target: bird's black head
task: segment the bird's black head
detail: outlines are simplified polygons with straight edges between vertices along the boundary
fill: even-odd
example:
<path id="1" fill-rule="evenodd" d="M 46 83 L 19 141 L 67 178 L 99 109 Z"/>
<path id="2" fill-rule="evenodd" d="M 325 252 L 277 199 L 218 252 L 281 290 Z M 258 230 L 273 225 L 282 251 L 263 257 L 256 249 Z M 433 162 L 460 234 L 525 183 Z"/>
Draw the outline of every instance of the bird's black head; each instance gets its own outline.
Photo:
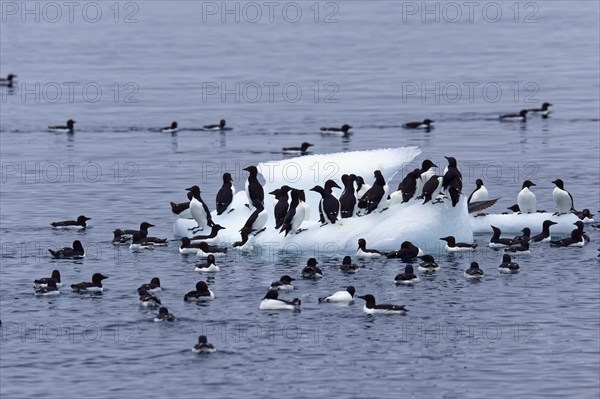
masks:
<path id="1" fill-rule="evenodd" d="M 423 124 L 427 125 L 428 126 L 435 121 L 429 119 L 425 119 L 423 122 Z"/>
<path id="2" fill-rule="evenodd" d="M 457 167 L 457 162 L 455 158 L 453 157 L 451 157 L 445 156 L 446 160 L 447 159 L 449 167 Z"/>
<path id="3" fill-rule="evenodd" d="M 526 180 L 523 182 L 522 189 L 524 188 L 528 188 L 534 186 L 536 186 L 536 184 L 535 184 L 529 180 Z"/>
<path id="4" fill-rule="evenodd" d="M 345 256 L 343 259 L 342 263 L 345 265 L 350 265 L 352 262 L 352 260 L 350 256 Z"/>
<path id="5" fill-rule="evenodd" d="M 346 133 L 353 127 L 347 124 L 344 124 L 341 128 L 341 130 L 345 133 Z"/>
<path id="6" fill-rule="evenodd" d="M 73 243 L 73 249 L 77 251 L 82 251 L 84 250 L 82 244 L 79 240 L 75 240 Z"/>
<path id="7" fill-rule="evenodd" d="M 303 142 L 301 145 L 301 151 L 305 151 L 310 147 L 315 145 L 312 144 L 307 142 Z"/>
<path id="8" fill-rule="evenodd" d="M 318 264 L 318 261 L 314 258 L 309 258 L 307 262 L 307 266 L 314 267 Z"/>
<path id="9" fill-rule="evenodd" d="M 510 263 L 511 261 L 511 256 L 508 254 L 504 254 L 502 260 L 503 263 Z"/>
<path id="10" fill-rule="evenodd" d="M 341 187 L 334 181 L 330 179 L 325 182 L 325 187 L 326 191 L 327 189 L 331 190 L 333 188 L 337 188 L 341 189 Z"/>
<path id="11" fill-rule="evenodd" d="M 201 344 L 207 344 L 207 337 L 203 335 L 202 335 L 198 337 L 198 343 Z"/>
<path id="12" fill-rule="evenodd" d="M 219 123 L 220 127 L 222 128 L 226 126 L 226 120 L 222 119 L 221 119 Z"/>
<path id="13" fill-rule="evenodd" d="M 169 313 L 168 308 L 164 307 L 160 307 L 159 310 L 159 315 L 167 315 Z"/>
<path id="14" fill-rule="evenodd" d="M 479 264 L 476 262 L 472 262 L 470 266 L 471 269 L 479 269 Z"/>
<path id="15" fill-rule="evenodd" d="M 230 173 L 227 172 L 223 174 L 223 182 L 226 183 L 231 182 L 233 181 L 232 177 Z"/>
<path id="16" fill-rule="evenodd" d="M 559 189 L 563 189 L 564 191 L 564 183 L 561 179 L 557 179 L 554 181 L 551 182 L 554 183 Z"/>
<path id="17" fill-rule="evenodd" d="M 57 281 L 60 281 L 60 272 L 57 270 L 53 270 L 52 275 L 51 273 L 51 277 Z"/>
<path id="18" fill-rule="evenodd" d="M 17 75 L 15 75 L 11 73 L 7 75 L 7 79 L 8 81 L 12 81 L 13 79 L 17 77 Z"/>
<path id="19" fill-rule="evenodd" d="M 183 237 L 181 238 L 182 246 L 185 247 L 186 247 L 190 245 L 190 243 L 191 243 L 189 238 L 187 237 Z"/>
<path id="20" fill-rule="evenodd" d="M 437 167 L 431 160 L 427 159 L 425 159 L 422 163 L 421 168 L 421 172 L 423 173 L 427 171 L 432 167 Z"/>
<path id="21" fill-rule="evenodd" d="M 196 199 L 200 198 L 201 191 L 199 187 L 200 186 L 195 185 L 194 186 L 186 188 L 186 190 L 191 192 L 194 198 L 195 197 Z"/>
<path id="22" fill-rule="evenodd" d="M 528 112 L 528 110 L 526 109 L 524 109 L 520 111 L 519 114 L 522 117 L 526 117 L 526 115 Z"/>
<path id="23" fill-rule="evenodd" d="M 91 220 L 91 218 L 89 218 L 83 215 L 79 215 L 77 219 L 77 223 L 84 223 L 88 220 Z"/>
<path id="24" fill-rule="evenodd" d="M 476 181 L 476 185 L 478 189 L 482 187 L 484 185 L 482 179 L 477 179 Z"/>
<path id="25" fill-rule="evenodd" d="M 155 227 L 156 226 L 152 224 L 147 222 L 142 222 L 140 225 L 140 230 L 146 230 L 151 227 Z"/>
<path id="26" fill-rule="evenodd" d="M 356 291 L 354 286 L 348 286 L 346 290 L 352 295 L 350 296 L 354 296 L 354 295 Z"/>
<path id="27" fill-rule="evenodd" d="M 507 208 L 507 209 L 512 211 L 515 212 L 519 212 L 520 210 L 519 206 L 517 205 L 519 204 L 514 204 L 516 205 L 512 205 L 512 206 Z"/>
<path id="28" fill-rule="evenodd" d="M 213 254 L 209 254 L 207 258 L 207 263 L 210 265 L 215 264 L 215 256 Z"/>
<path id="29" fill-rule="evenodd" d="M 103 274 L 99 273 L 94 273 L 92 277 L 92 282 L 94 283 L 98 283 L 102 281 L 103 280 L 108 278 L 108 276 L 104 276 Z"/>
<path id="30" fill-rule="evenodd" d="M 71 119 L 70 118 L 67 122 L 67 128 L 72 129 L 74 128 L 74 124 L 77 122 Z"/>
<path id="31" fill-rule="evenodd" d="M 155 277 L 151 279 L 150 284 L 160 287 L 160 279 L 157 277 Z"/>
<path id="32" fill-rule="evenodd" d="M 207 283 L 203 281 L 198 281 L 196 284 L 196 291 L 199 292 L 205 292 L 209 290 Z"/>
<path id="33" fill-rule="evenodd" d="M 361 237 L 358 241 L 358 248 L 361 249 L 365 249 L 366 247 L 366 240 L 362 238 Z"/>
<path id="34" fill-rule="evenodd" d="M 178 127 L 178 123 L 175 121 L 174 120 L 171 124 L 171 128 L 174 129 L 176 129 Z"/>
<path id="35" fill-rule="evenodd" d="M 289 284 L 293 281 L 295 281 L 296 280 L 288 275 L 283 275 L 280 279 L 279 281 L 285 284 Z"/>
<path id="36" fill-rule="evenodd" d="M 553 104 L 546 102 L 545 101 L 542 105 L 542 109 L 545 111 L 546 110 L 551 106 L 553 105 Z"/>
<path id="37" fill-rule="evenodd" d="M 407 274 L 414 274 L 414 270 L 412 265 L 408 264 L 405 267 L 405 269 L 404 273 Z"/>
<path id="38" fill-rule="evenodd" d="M 251 176 L 256 176 L 258 172 L 258 170 L 256 166 L 252 165 L 242 169 L 249 172 Z"/>

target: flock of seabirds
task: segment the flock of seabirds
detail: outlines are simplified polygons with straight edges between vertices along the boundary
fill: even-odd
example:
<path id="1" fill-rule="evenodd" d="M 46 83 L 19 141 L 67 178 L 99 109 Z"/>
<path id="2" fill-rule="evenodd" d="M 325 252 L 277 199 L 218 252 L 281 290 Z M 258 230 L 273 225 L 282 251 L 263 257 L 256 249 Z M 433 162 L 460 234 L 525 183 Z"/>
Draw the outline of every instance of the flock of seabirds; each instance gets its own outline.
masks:
<path id="1" fill-rule="evenodd" d="M 436 204 L 450 202 L 453 207 L 457 205 L 463 193 L 462 175 L 454 157 L 447 156 L 448 165 L 439 176 L 433 169 L 439 167 L 427 159 L 423 161 L 421 167 L 407 173 L 395 192 L 391 192 L 381 172 L 376 169 L 372 185 L 367 184 L 362 176 L 344 174 L 341 178 L 342 188 L 333 180 L 327 180 L 323 186 L 317 185 L 310 190 L 320 194 L 319 219 L 321 225 L 336 224 L 339 219 L 364 216 L 376 212 L 383 212 L 395 204 L 419 201 Z M 274 196 L 273 210 L 265 209 L 265 192 L 258 178 L 258 170 L 255 165 L 243 169 L 249 173 L 245 186 L 248 208 L 253 211 L 240 231 L 240 241 L 233 243 L 233 248 L 244 249 L 249 247 L 251 238 L 266 230 L 269 213 L 273 215 L 276 229 L 282 234 L 299 234 L 305 231 L 300 225 L 311 217 L 304 191 L 285 185 L 269 193 Z M 530 242 L 546 242 L 559 247 L 583 246 L 591 240 L 584 230 L 584 221 L 591 221 L 593 216 L 587 208 L 579 212 L 574 208 L 573 197 L 565 188 L 562 179 L 555 179 L 553 197 L 556 207 L 555 215 L 574 213 L 579 218 L 570 236 L 552 240 L 550 229 L 556 222 L 544 220 L 541 233 L 531 236 L 531 229 L 526 226 L 517 237 L 502 237 L 500 229 L 492 225 L 493 234 L 488 245 L 493 248 L 504 248 L 502 263 L 497 267 L 500 273 L 519 273 L 520 267 L 510 256 L 530 254 Z M 200 187 L 195 185 L 186 189 L 188 200 L 181 203 L 171 202 L 171 211 L 180 218 L 194 220 L 198 226 L 189 229 L 193 235 L 210 227 L 210 233 L 181 238 L 179 252 L 184 255 L 194 254 L 207 260 L 195 265 L 195 271 L 212 273 L 220 271 L 215 258 L 227 254 L 228 247 L 213 245 L 219 240 L 218 233 L 226 228 L 214 222 L 208 206 L 201 197 Z M 404 271 L 395 277 L 395 284 L 414 284 L 419 281 L 412 264 L 419 258 L 418 271 L 427 274 L 436 273 L 440 268 L 431 254 L 424 254 L 420 248 L 408 241 L 402 243 L 399 250 L 387 252 L 367 247 L 366 239 L 360 238 L 356 256 L 363 258 L 379 257 L 396 258 L 407 263 Z M 357 297 L 365 301 L 363 311 L 368 314 L 403 314 L 408 310 L 404 305 L 378 304 L 373 294 L 357 296 L 355 286 L 350 286 L 343 290 L 317 300 L 321 302 L 352 303 Z M 112 245 L 126 245 L 136 251 L 167 245 L 167 239 L 149 236 L 148 229 L 155 226 L 143 221 L 138 229 L 115 229 Z M 298 310 L 302 304 L 299 298 L 288 300 L 279 298 L 279 291 L 293 291 L 293 277 L 285 275 L 272 284 L 259 305 L 259 310 Z M 177 320 L 155 295 L 162 290 L 159 277 L 155 277 L 138 288 L 139 304 L 144 307 L 159 307 L 155 322 Z M 224 173 L 222 186 L 215 197 L 216 216 L 232 212 L 232 202 L 236 191 L 231 173 Z M 537 185 L 526 179 L 517 197 L 517 204 L 507 209 L 517 213 L 546 212 L 537 208 L 537 199 L 531 188 Z M 475 190 L 467 197 L 468 213 L 476 213 L 493 206 L 498 199 L 489 199 L 488 191 L 481 179 L 477 179 Z M 62 284 L 60 272 L 54 269 L 51 276 L 34 280 L 35 294 L 39 296 L 59 295 Z M 85 257 L 85 251 L 81 242 L 75 239 L 72 246 L 49 251 L 52 257 L 58 259 L 81 259 Z M 95 272 L 90 281 L 70 285 L 73 291 L 83 293 L 103 292 L 103 281 L 109 277 Z M 197 302 L 214 300 L 215 296 L 205 281 L 197 281 L 194 290 L 184 295 L 184 300 Z M 529 111 L 548 118 L 550 103 L 543 103 L 541 108 L 523 110 L 518 113 L 499 116 L 501 120 L 526 121 Z M 54 229 L 85 230 L 89 218 L 81 214 L 77 219 L 50 223 Z M 445 252 L 474 251 L 479 244 L 457 242 L 453 236 L 439 238 L 445 242 Z M 318 279 L 324 276 L 316 258 L 310 258 L 301 273 L 303 278 Z M 208 353 L 216 351 L 205 336 L 199 336 L 193 352 Z M 466 279 L 481 279 L 485 274 L 476 261 L 463 273 Z M 421 122 L 409 122 L 402 126 L 408 129 L 431 129 L 433 121 L 427 118 Z M 349 256 L 345 256 L 340 267 L 342 273 L 355 273 L 358 268 Z M 339 128 L 320 128 L 323 134 L 347 135 L 352 126 L 345 124 Z M 312 144 L 304 142 L 300 147 L 283 147 L 282 152 L 305 155 Z M 48 126 L 51 131 L 73 133 L 75 121 L 70 119 L 65 126 Z M 222 119 L 218 124 L 202 126 L 203 130 L 231 130 Z M 11 74 L 5 79 L 0 79 L 0 85 L 12 87 L 16 75 Z M 168 133 L 177 133 L 178 123 L 173 121 L 170 126 L 158 130 Z M 339 199 L 333 189 L 342 189 Z"/>

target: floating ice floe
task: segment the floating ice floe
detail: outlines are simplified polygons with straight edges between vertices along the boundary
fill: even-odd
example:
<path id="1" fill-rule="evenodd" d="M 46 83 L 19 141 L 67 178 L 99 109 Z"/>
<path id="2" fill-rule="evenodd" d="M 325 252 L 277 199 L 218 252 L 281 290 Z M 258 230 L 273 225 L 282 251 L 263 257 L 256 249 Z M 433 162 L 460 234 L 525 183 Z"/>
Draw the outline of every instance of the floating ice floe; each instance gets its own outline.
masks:
<path id="1" fill-rule="evenodd" d="M 358 217 L 341 219 L 334 225 L 320 226 L 318 207 L 319 195 L 309 190 L 317 184 L 322 185 L 328 179 L 333 179 L 341 185 L 341 174 L 354 174 L 363 176 L 366 183 L 372 184 L 374 170 L 381 170 L 387 182 L 402 169 L 403 165 L 412 161 L 421 153 L 417 147 L 398 148 L 305 156 L 285 160 L 260 163 L 258 167 L 265 180 L 265 206 L 269 212 L 267 230 L 249 239 L 253 246 L 269 247 L 274 250 L 293 247 L 325 253 L 356 250 L 358 238 L 365 238 L 371 247 L 387 250 L 397 250 L 403 241 L 410 241 L 423 248 L 439 246 L 439 237 L 453 235 L 459 242 L 472 242 L 473 236 L 465 197 L 454 208 L 450 203 L 422 205 L 420 201 L 392 205 L 387 211 Z M 307 202 L 311 209 L 311 218 L 300 227 L 308 229 L 298 234 L 290 234 L 286 237 L 274 229 L 273 207 L 274 197 L 267 193 L 285 184 L 305 191 Z M 236 193 L 231 207 L 234 211 L 219 216 L 212 212 L 213 221 L 225 227 L 218 235 L 221 243 L 232 243 L 240 239 L 239 231 L 252 212 L 245 206 L 247 201 L 245 191 Z M 191 236 L 190 228 L 197 224 L 192 220 L 179 218 L 175 222 L 173 227 L 175 236 Z M 341 195 L 341 190 L 336 191 L 337 196 Z M 394 191 L 396 187 L 390 187 L 390 192 Z"/>

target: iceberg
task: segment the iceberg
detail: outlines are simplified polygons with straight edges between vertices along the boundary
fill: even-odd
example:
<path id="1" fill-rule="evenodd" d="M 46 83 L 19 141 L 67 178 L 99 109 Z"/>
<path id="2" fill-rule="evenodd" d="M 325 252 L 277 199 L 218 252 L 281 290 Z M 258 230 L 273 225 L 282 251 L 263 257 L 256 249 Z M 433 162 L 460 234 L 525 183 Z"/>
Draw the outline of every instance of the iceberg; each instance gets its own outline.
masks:
<path id="1" fill-rule="evenodd" d="M 385 149 L 305 156 L 261 163 L 257 166 L 265 180 L 265 206 L 270 214 L 266 231 L 250 238 L 251 245 L 283 250 L 296 248 L 300 250 L 331 254 L 346 253 L 356 251 L 358 238 L 365 238 L 370 247 L 386 250 L 398 250 L 403 241 L 410 241 L 421 248 L 438 247 L 440 237 L 452 235 L 459 241 L 473 242 L 473 232 L 465 198 L 461 199 L 455 208 L 449 203 L 435 204 L 429 203 L 422 205 L 420 201 L 392 205 L 385 211 L 364 216 L 341 219 L 334 225 L 319 226 L 318 209 L 319 194 L 309 190 L 317 184 L 322 185 L 329 178 L 341 183 L 342 174 L 355 174 L 363 176 L 366 182 L 371 184 L 374 170 L 381 170 L 387 182 L 408 163 L 415 159 L 421 152 L 416 146 L 390 149 Z M 274 197 L 267 193 L 285 184 L 305 190 L 307 202 L 311 209 L 311 217 L 302 224 L 306 231 L 285 236 L 274 229 L 273 207 Z M 213 221 L 225 227 L 218 236 L 221 243 L 232 243 L 240 239 L 239 231 L 252 212 L 245 205 L 247 201 L 245 191 L 239 191 L 234 197 L 232 204 L 233 211 L 219 216 L 212 212 Z M 192 236 L 188 229 L 196 226 L 195 220 L 178 218 L 173 225 L 175 237 Z"/>

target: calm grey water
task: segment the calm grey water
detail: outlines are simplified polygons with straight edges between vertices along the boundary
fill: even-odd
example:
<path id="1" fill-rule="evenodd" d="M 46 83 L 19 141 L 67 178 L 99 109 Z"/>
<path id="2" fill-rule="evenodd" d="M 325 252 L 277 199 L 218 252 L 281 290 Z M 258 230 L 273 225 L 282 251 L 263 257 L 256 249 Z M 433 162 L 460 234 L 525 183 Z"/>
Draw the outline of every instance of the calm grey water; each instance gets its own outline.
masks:
<path id="1" fill-rule="evenodd" d="M 2 163 L 0 305 L 1 320 L 0 393 L 5 398 L 37 397 L 90 398 L 145 396 L 152 397 L 338 397 L 599 397 L 600 347 L 598 233 L 591 231 L 592 243 L 581 249 L 537 248 L 534 256 L 520 260 L 522 273 L 508 276 L 497 273 L 500 254 L 484 246 L 473 254 L 453 256 L 435 253 L 442 267 L 436 277 L 424 277 L 416 287 L 395 287 L 391 280 L 404 266 L 398 262 L 356 260 L 363 268 L 353 276 L 342 275 L 337 268 L 346 251 L 334 254 L 321 250 L 292 254 L 232 255 L 220 262 L 222 271 L 208 281 L 218 298 L 208 305 L 187 305 L 181 298 L 200 278 L 192 269 L 196 259 L 180 257 L 176 244 L 137 255 L 110 246 L 114 227 L 134 227 L 145 220 L 155 223 L 152 234 L 173 239 L 169 202 L 185 199 L 183 188 L 199 183 L 211 208 L 223 171 L 232 171 L 241 190 L 245 164 L 281 158 L 279 147 L 310 141 L 318 153 L 415 145 L 424 151 L 416 163 L 427 157 L 444 166 L 443 155 L 457 156 L 469 191 L 477 178 L 484 178 L 492 196 L 502 197 L 493 213 L 514 204 L 523 179 L 535 180 L 540 208 L 553 209 L 551 180 L 561 177 L 575 198 L 576 207 L 600 210 L 598 7 L 597 1 L 480 2 L 471 9 L 466 4 L 376 1 L 243 3 L 229 2 L 76 2 L 72 11 L 63 3 L 1 2 L 0 75 L 18 74 L 15 91 L 1 91 L 0 138 Z M 297 274 L 309 256 L 318 256 L 326 275 L 319 282 L 297 281 L 295 293 L 304 302 L 300 313 L 268 314 L 257 309 L 268 284 L 283 274 Z M 362 301 L 346 307 L 318 305 L 316 298 L 351 284 L 385 302 L 406 304 L 410 311 L 406 317 L 369 317 L 362 313 Z M 32 279 L 48 275 L 58 267 L 66 284 L 88 280 L 94 271 L 109 275 L 104 295 L 93 297 L 68 292 L 54 299 L 33 297 Z M 165 288 L 160 299 L 180 319 L 170 326 L 152 323 L 153 311 L 138 308 L 135 288 L 157 275 Z M 497 115 L 539 105 L 543 100 L 555 104 L 550 119 L 532 118 L 526 123 L 498 123 Z M 51 261 L 46 249 L 70 244 L 76 238 L 82 240 L 89 253 L 83 262 Z M 51 231 L 48 223 L 81 215 L 91 216 L 90 228 L 81 233 Z M 355 134 L 346 139 L 319 136 L 318 126 L 352 124 Z M 220 350 L 211 356 L 197 356 L 189 352 L 201 332 Z M 471 284 L 461 274 L 473 258 L 487 271 L 483 282 Z M 404 131 L 401 123 L 427 117 L 437 122 L 430 133 Z M 223 118 L 235 129 L 222 135 L 193 130 Z M 45 127 L 77 119 L 74 136 L 46 132 Z M 184 129 L 174 136 L 151 131 L 174 120 Z M 485 244 L 489 236 L 476 236 L 476 243 Z"/>

